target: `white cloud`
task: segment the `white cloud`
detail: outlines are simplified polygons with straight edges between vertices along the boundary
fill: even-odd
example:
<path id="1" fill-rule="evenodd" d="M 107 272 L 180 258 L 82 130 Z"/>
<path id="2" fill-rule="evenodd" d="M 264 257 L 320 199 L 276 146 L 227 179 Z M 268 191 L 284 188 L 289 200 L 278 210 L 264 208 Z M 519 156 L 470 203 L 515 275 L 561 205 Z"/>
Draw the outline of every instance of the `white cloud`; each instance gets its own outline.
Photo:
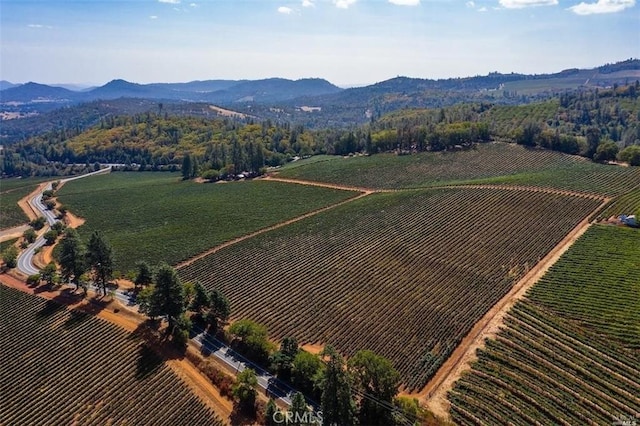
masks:
<path id="1" fill-rule="evenodd" d="M 474 1 L 470 0 L 471 1 L 468 1 L 464 4 L 469 8 L 474 8 L 475 6 L 475 5 Z"/>
<path id="2" fill-rule="evenodd" d="M 315 4 L 310 0 L 303 0 L 302 2 L 302 6 L 305 7 L 315 7 Z"/>
<path id="3" fill-rule="evenodd" d="M 195 3 L 190 3 L 190 7 L 195 8 L 199 6 Z"/>
<path id="4" fill-rule="evenodd" d="M 567 9 L 570 10 L 579 15 L 587 15 L 619 12 L 627 8 L 633 7 L 635 4 L 635 0 L 599 0 L 595 3 L 588 3 L 582 2 Z"/>
<path id="5" fill-rule="evenodd" d="M 479 12 L 487 12 L 488 9 L 487 8 L 483 6 L 484 7 L 482 7 L 476 10 Z"/>
<path id="6" fill-rule="evenodd" d="M 293 11 L 294 10 L 288 7 L 282 6 L 277 9 L 278 12 L 283 14 L 287 14 L 287 15 L 292 13 Z"/>
<path id="7" fill-rule="evenodd" d="M 517 9 L 529 7 L 544 6 L 553 6 L 558 4 L 558 0 L 499 0 L 500 5 L 506 8 L 511 9 Z"/>
<path id="8" fill-rule="evenodd" d="M 27 25 L 29 28 L 42 29 L 52 29 L 53 27 L 48 25 L 36 24 L 29 24 Z"/>
<path id="9" fill-rule="evenodd" d="M 420 4 L 420 0 L 389 0 L 389 2 L 396 5 L 405 6 L 416 6 Z"/>
<path id="10" fill-rule="evenodd" d="M 152 15 L 148 17 L 153 20 L 154 20 L 158 18 L 158 16 L 156 15 Z"/>
<path id="11" fill-rule="evenodd" d="M 348 9 L 351 5 L 355 4 L 357 0 L 333 0 L 333 4 L 338 8 L 344 9 Z"/>
<path id="12" fill-rule="evenodd" d="M 161 3 L 178 4 L 180 3 L 180 0 L 157 0 Z"/>

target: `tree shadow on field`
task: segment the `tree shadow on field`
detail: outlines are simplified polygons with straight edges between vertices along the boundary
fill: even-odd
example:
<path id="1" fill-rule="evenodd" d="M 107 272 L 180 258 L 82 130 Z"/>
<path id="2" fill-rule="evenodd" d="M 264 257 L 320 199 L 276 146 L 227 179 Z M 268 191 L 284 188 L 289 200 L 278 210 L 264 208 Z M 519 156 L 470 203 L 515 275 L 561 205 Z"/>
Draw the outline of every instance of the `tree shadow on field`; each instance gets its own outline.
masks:
<path id="1" fill-rule="evenodd" d="M 140 346 L 138 353 L 138 358 L 136 364 L 136 380 L 144 380 L 156 372 L 164 363 L 163 358 L 146 344 L 142 343 Z"/>
<path id="2" fill-rule="evenodd" d="M 76 309 L 74 309 L 69 311 L 69 317 L 62 326 L 66 329 L 70 330 L 82 324 L 88 319 L 92 317 L 89 313 Z"/>
<path id="3" fill-rule="evenodd" d="M 43 308 L 36 313 L 36 320 L 42 321 L 47 319 L 51 317 L 60 312 L 65 310 L 65 306 L 58 302 L 54 300 L 50 300 L 46 299 Z"/>
<path id="4" fill-rule="evenodd" d="M 137 363 L 137 372 L 136 377 L 141 380 L 147 377 L 161 364 L 167 360 L 184 358 L 184 354 L 179 352 L 162 328 L 160 320 L 155 320 L 147 319 L 146 321 L 138 325 L 128 338 L 138 341 L 140 345 L 139 357 Z"/>

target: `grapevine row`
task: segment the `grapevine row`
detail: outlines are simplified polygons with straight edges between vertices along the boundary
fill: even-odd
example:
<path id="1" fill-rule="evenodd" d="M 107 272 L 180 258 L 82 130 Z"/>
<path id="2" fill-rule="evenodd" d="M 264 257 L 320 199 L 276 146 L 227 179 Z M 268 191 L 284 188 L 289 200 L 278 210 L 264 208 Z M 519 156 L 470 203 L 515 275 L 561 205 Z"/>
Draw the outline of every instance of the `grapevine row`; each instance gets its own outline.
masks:
<path id="1" fill-rule="evenodd" d="M 0 375 L 0 423 L 7 426 L 33 424 L 43 425 L 74 424 L 100 425 L 109 424 L 204 425 L 221 425 L 220 419 L 193 394 L 184 382 L 149 349 L 145 348 L 140 340 L 132 337 L 125 331 L 85 313 L 67 310 L 55 303 L 0 285 Z"/>
<path id="2" fill-rule="evenodd" d="M 275 339 L 294 334 L 300 342 L 331 343 L 348 356 L 366 347 L 392 360 L 409 390 L 422 387 L 477 321 L 532 267 L 543 257 L 585 216 L 597 206 L 597 200 L 523 191 L 462 189 L 438 190 L 375 194 L 333 210 L 226 248 L 182 268 L 179 274 L 187 281 L 199 280 L 209 288 L 219 288 L 228 296 L 237 317 L 248 317 L 266 324 Z"/>

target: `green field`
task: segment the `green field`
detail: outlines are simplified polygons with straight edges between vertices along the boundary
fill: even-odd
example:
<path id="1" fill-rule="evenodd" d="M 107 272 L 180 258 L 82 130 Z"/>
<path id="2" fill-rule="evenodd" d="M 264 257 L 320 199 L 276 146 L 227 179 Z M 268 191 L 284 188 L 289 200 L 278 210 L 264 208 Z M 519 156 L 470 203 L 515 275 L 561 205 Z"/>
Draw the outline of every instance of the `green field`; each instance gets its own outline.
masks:
<path id="1" fill-rule="evenodd" d="M 19 200 L 27 195 L 35 189 L 38 183 L 50 180 L 53 178 L 27 178 L 17 179 L 0 179 L 0 229 L 8 228 L 24 224 L 28 222 L 28 218 L 17 204 Z"/>
<path id="2" fill-rule="evenodd" d="M 640 187 L 622 196 L 615 200 L 601 212 L 597 216 L 597 220 L 605 220 L 613 216 L 618 216 L 623 214 L 628 215 L 636 214 L 637 216 L 640 212 Z"/>
<path id="3" fill-rule="evenodd" d="M 221 425 L 222 421 L 192 393 L 190 389 L 141 339 L 122 329 L 86 313 L 65 309 L 62 305 L 0 285 L 0 396 L 0 424 L 7 426 L 42 425 L 192 425 Z"/>
<path id="4" fill-rule="evenodd" d="M 13 239 L 1 242 L 0 243 L 0 253 L 4 252 L 4 250 L 13 245 L 17 242 L 18 239 L 16 238 Z"/>
<path id="5" fill-rule="evenodd" d="M 640 270 L 640 231 L 630 228 L 596 225 L 583 235 L 530 292 L 525 300 L 517 304 L 508 314 L 505 321 L 506 327 L 478 353 L 479 361 L 473 365 L 473 369 L 458 381 L 449 396 L 452 406 L 451 414 L 456 424 L 499 424 L 509 422 L 516 424 L 533 424 L 537 421 L 543 424 L 610 424 L 615 421 L 614 416 L 633 419 L 640 410 Z"/>
<path id="6" fill-rule="evenodd" d="M 619 195 L 627 192 L 640 183 L 640 168 L 628 168 L 596 164 L 583 158 L 545 150 L 532 150 L 516 145 L 500 143 L 478 145 L 475 149 L 459 152 L 422 153 L 411 155 L 379 154 L 367 157 L 337 157 L 330 160 L 282 170 L 278 176 L 361 187 L 390 189 L 411 188 L 466 183 L 485 183 L 536 186 L 571 190 L 607 195 Z"/>
<path id="7" fill-rule="evenodd" d="M 207 287 L 221 289 L 229 298 L 235 318 L 248 317 L 267 325 L 271 336 L 279 339 L 291 334 L 306 343 L 331 343 L 348 356 L 361 349 L 370 349 L 391 360 L 409 389 L 420 389 L 437 369 L 478 319 L 573 228 L 599 204 L 597 200 L 527 191 L 471 189 L 411 190 L 374 194 L 220 250 L 178 270 L 183 280 L 199 280 Z"/>
<path id="8" fill-rule="evenodd" d="M 113 247 L 116 259 L 116 269 L 122 272 L 134 269 L 137 260 L 146 260 L 152 263 L 162 261 L 175 264 L 223 242 L 346 199 L 357 194 L 353 192 L 276 182 L 252 181 L 216 184 L 201 184 L 181 180 L 178 174 L 162 173 L 119 173 L 85 178 L 66 183 L 59 192 L 59 201 L 75 214 L 88 220 L 79 229 L 80 236 L 87 239 L 94 230 L 100 230 Z"/>

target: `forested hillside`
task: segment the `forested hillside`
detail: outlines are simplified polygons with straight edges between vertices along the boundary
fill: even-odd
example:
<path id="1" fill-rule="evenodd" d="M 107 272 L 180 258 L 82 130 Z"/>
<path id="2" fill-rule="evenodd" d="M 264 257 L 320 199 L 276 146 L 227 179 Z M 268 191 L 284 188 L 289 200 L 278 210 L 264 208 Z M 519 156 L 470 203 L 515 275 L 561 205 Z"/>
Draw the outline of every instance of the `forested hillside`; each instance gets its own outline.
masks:
<path id="1" fill-rule="evenodd" d="M 154 104 L 154 111 L 118 116 L 109 114 L 94 118 L 97 124 L 85 131 L 81 125 L 52 131 L 6 147 L 2 153 L 2 175 L 56 174 L 63 165 L 71 163 L 118 163 L 156 170 L 163 169 L 178 170 L 187 153 L 197 165 L 190 175 L 194 176 L 215 169 L 215 176 L 233 175 L 242 172 L 259 173 L 262 167 L 282 165 L 294 157 L 321 154 L 346 155 L 359 152 L 371 154 L 393 151 L 403 154 L 414 152 L 464 149 L 475 143 L 482 143 L 497 139 L 579 155 L 601 162 L 618 159 L 640 166 L 640 83 L 636 83 L 604 90 L 595 89 L 563 94 L 547 101 L 527 105 L 509 106 L 486 103 L 458 105 L 446 108 L 401 110 L 373 120 L 368 124 L 347 129 L 336 128 L 313 130 L 284 121 L 259 120 L 252 116 L 208 117 L 192 105 L 193 114 L 183 111 L 162 113 L 162 104 Z"/>

